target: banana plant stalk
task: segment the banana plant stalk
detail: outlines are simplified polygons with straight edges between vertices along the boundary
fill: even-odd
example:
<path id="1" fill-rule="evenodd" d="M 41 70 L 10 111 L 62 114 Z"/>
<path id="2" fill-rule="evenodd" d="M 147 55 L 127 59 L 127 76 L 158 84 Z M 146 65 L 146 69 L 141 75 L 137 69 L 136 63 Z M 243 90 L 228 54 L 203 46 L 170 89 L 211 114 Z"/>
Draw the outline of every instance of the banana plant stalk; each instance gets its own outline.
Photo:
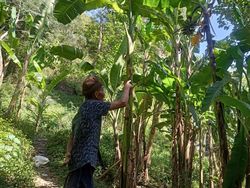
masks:
<path id="1" fill-rule="evenodd" d="M 216 122 L 218 126 L 218 130 L 220 143 L 220 153 L 221 159 L 220 157 L 221 167 L 221 175 L 220 180 L 222 180 L 225 172 L 225 168 L 227 164 L 229 157 L 228 145 L 227 143 L 226 128 L 225 130 L 226 124 L 224 114 L 224 108 L 222 103 L 216 100 L 214 108 L 216 117 Z M 207 48 L 210 61 L 210 65 L 212 70 L 212 74 L 213 82 L 214 83 L 219 80 L 217 76 L 216 75 L 216 66 L 215 55 L 213 51 L 214 49 L 214 41 L 213 41 L 211 32 L 210 27 L 210 21 L 211 11 L 214 1 L 213 2 L 209 4 L 208 8 L 202 7 L 204 18 L 205 25 L 204 28 L 206 34 Z"/>
<path id="2" fill-rule="evenodd" d="M 132 188 L 136 187 L 136 178 L 135 167 L 136 167 L 134 159 L 134 153 L 132 149 L 133 137 L 133 119 L 132 115 L 133 103 L 133 95 L 131 91 L 129 99 L 129 102 L 125 110 L 125 115 L 123 132 L 122 151 L 122 163 L 121 174 L 120 187 L 123 188 Z M 128 15 L 129 23 L 129 27 L 127 31 L 127 41 L 128 43 L 127 48 L 128 46 L 127 52 L 125 56 L 126 65 L 126 69 L 127 79 L 133 80 L 133 65 L 131 56 L 133 51 L 134 41 L 134 30 L 135 16 L 133 15 L 132 8 L 132 0 L 130 0 L 129 3 L 129 10 Z"/>
<path id="3" fill-rule="evenodd" d="M 3 60 L 1 46 L 0 47 L 0 87 L 1 87 L 3 80 L 3 75 L 4 75 L 3 71 L 4 65 L 3 64 Z"/>

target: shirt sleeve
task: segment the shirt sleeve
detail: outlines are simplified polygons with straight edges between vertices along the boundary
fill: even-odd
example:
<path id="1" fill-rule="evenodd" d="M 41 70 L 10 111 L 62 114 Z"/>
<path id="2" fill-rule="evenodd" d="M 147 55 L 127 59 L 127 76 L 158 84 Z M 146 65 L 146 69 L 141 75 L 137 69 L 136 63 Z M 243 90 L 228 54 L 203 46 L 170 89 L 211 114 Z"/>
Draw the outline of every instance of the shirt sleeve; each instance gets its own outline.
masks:
<path id="1" fill-rule="evenodd" d="M 99 116 L 106 116 L 110 108 L 111 103 L 110 102 L 96 101 L 95 108 L 96 114 Z"/>

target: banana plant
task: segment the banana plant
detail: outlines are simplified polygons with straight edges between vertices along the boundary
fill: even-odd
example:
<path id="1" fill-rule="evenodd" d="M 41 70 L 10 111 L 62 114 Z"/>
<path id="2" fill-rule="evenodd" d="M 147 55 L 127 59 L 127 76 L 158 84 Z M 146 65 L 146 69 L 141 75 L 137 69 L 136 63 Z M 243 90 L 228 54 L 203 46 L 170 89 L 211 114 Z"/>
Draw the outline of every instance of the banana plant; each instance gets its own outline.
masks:
<path id="1" fill-rule="evenodd" d="M 8 7 L 6 6 L 6 2 L 4 1 L 2 2 L 0 2 L 0 27 L 2 31 L 2 26 L 6 19 L 7 19 L 8 15 Z M 1 87 L 3 80 L 4 74 L 4 70 L 6 66 L 7 65 L 4 65 L 3 57 L 2 52 L 2 45 L 0 45 L 0 87 Z M 7 34 L 7 32 L 3 34 L 1 34 L 0 39 L 1 42 Z"/>
<path id="2" fill-rule="evenodd" d="M 93 10 L 99 8 L 101 8 L 105 6 L 110 6 L 115 10 L 118 12 L 122 12 L 122 9 L 120 9 L 116 1 L 108 0 L 100 0 L 102 1 L 96 0 L 58 0 L 55 6 L 54 11 L 54 15 L 57 19 L 60 22 L 66 25 L 67 24 L 69 23 L 75 18 L 79 15 L 80 15 L 85 11 Z"/>
<path id="3" fill-rule="evenodd" d="M 123 64 L 123 60 L 121 55 L 119 52 L 123 47 L 124 44 L 121 44 L 120 46 L 117 54 L 118 58 L 116 58 L 114 64 L 113 64 L 109 73 L 107 73 L 107 70 L 102 70 L 100 74 L 99 75 L 103 82 L 105 86 L 108 98 L 109 102 L 110 101 L 116 100 L 117 96 L 119 99 L 120 91 L 120 87 L 122 84 L 123 79 L 122 81 Z M 119 130 L 122 128 L 117 126 L 120 119 L 121 111 L 119 108 L 118 110 L 114 111 L 110 111 L 110 113 L 112 121 L 112 125 L 114 134 L 115 151 L 115 162 L 120 162 L 121 160 L 121 146 L 119 137 L 120 133 Z"/>
<path id="4" fill-rule="evenodd" d="M 30 62 L 32 56 L 36 54 L 36 49 L 40 44 L 40 40 L 43 34 L 46 27 L 47 19 L 47 18 L 51 11 L 51 7 L 53 6 L 53 1 L 50 1 L 44 4 L 46 5 L 41 7 L 43 7 L 41 15 L 37 15 L 35 19 L 30 19 L 33 20 L 31 24 L 26 24 L 32 26 L 28 28 L 27 29 L 29 33 L 29 39 L 32 39 L 30 46 L 25 49 L 25 56 L 23 60 L 18 59 L 22 62 L 22 65 L 16 85 L 15 90 L 13 94 L 7 110 L 5 114 L 8 116 L 18 117 L 18 115 L 20 111 L 25 94 L 26 82 L 26 74 L 27 74 Z M 15 21 L 13 25 L 13 28 L 15 28 L 16 24 L 18 24 L 18 15 L 20 14 L 15 11 L 11 11 Z M 9 40 L 13 38 L 18 40 L 15 35 L 14 33 L 14 29 L 13 29 L 9 31 Z M 12 59 L 15 58 L 14 54 L 13 56 L 12 54 Z M 30 14 L 27 16 L 32 17 Z M 28 22 L 30 21 L 25 20 Z"/>
<path id="5" fill-rule="evenodd" d="M 48 98 L 51 93 L 60 81 L 64 80 L 67 75 L 69 74 L 69 70 L 65 70 L 63 71 L 58 75 L 54 77 L 48 82 L 39 63 L 40 63 L 36 57 L 32 57 L 32 61 L 31 61 L 35 69 L 34 71 L 28 73 L 28 79 L 32 90 L 37 90 L 38 95 L 34 96 L 29 99 L 30 104 L 34 107 L 30 109 L 34 112 L 33 108 L 35 108 L 36 112 L 34 113 L 35 117 L 35 122 L 36 132 L 38 132 L 40 126 L 43 120 L 43 114 L 48 107 L 49 105 Z"/>
<path id="6" fill-rule="evenodd" d="M 137 0 L 139 1 L 133 1 L 129 0 L 122 3 L 117 3 L 118 7 L 127 15 L 127 21 L 128 25 L 126 31 L 127 51 L 123 55 L 125 62 L 126 62 L 127 78 L 133 80 L 134 75 L 133 71 L 134 67 L 132 59 L 135 48 L 136 34 L 135 32 L 137 24 L 136 20 L 140 16 L 147 17 L 151 21 L 155 23 L 166 31 L 167 35 L 172 36 L 171 41 L 175 48 L 171 49 L 174 52 L 172 58 L 177 58 L 177 53 L 179 50 L 178 38 L 175 38 L 175 28 L 173 26 L 177 17 L 171 16 L 178 12 L 177 7 L 192 7 L 191 3 L 177 1 L 175 2 L 163 0 L 145 1 Z M 128 106 L 125 112 L 125 123 L 123 132 L 123 147 L 122 162 L 121 187 L 136 187 L 136 168 L 135 153 L 133 152 L 135 149 L 134 142 L 134 138 L 132 132 L 136 129 L 133 125 L 132 111 L 133 97 L 130 97 L 130 101 Z M 111 5 L 106 1 L 71 1 L 67 1 L 59 0 L 55 7 L 55 15 L 59 21 L 65 24 L 69 23 L 73 19 L 78 15 L 82 13 L 86 10 L 90 10 L 90 2 L 93 9 L 104 6 Z M 167 90 L 163 90 L 159 87 L 151 85 L 155 92 L 155 96 L 162 97 L 167 102 L 167 97 L 163 93 Z M 180 84 L 180 77 L 175 75 L 177 79 L 176 85 Z M 180 72 L 181 62 L 176 62 L 177 65 Z M 165 79 L 166 83 L 171 83 L 171 79 Z M 176 11 L 173 14 L 172 10 Z M 181 108 L 180 104 L 178 108 Z M 180 95 L 180 91 L 178 94 Z"/>
<path id="7" fill-rule="evenodd" d="M 12 48 L 15 48 L 19 42 L 17 38 L 16 39 L 15 27 L 15 23 L 18 22 L 19 16 L 19 12 L 17 15 L 17 10 L 15 6 L 6 2 L 7 1 L 4 1 L 0 2 L 0 28 L 2 32 L 0 36 L 0 85 L 2 84 L 3 78 L 6 71 L 7 67 L 9 64 L 9 62 L 4 60 L 3 57 L 3 51 L 7 51 L 6 52 L 13 61 L 15 63 L 20 67 L 18 68 L 22 67 L 20 62 L 14 53 Z M 8 25 L 9 30 L 5 28 L 7 22 L 9 22 L 9 27 Z"/>
<path id="8" fill-rule="evenodd" d="M 219 81 L 215 82 L 212 86 L 207 89 L 206 95 L 203 101 L 203 110 L 206 110 L 212 104 L 210 102 L 219 101 L 225 105 L 232 108 L 236 108 L 235 112 L 238 132 L 237 132 L 235 137 L 230 159 L 225 167 L 225 172 L 223 180 L 223 187 L 227 188 L 232 187 L 241 187 L 247 165 L 248 154 L 247 149 L 247 139 L 249 131 L 249 105 L 250 103 L 248 95 L 249 91 L 249 79 L 248 62 L 246 56 L 250 49 L 249 43 L 246 41 L 248 40 L 241 36 L 246 36 L 249 31 L 247 27 L 243 27 L 238 29 L 231 34 L 231 39 L 233 40 L 229 44 L 227 49 L 215 51 L 217 56 L 216 60 L 218 69 L 217 76 L 223 78 Z M 232 178 L 231 174 L 237 171 L 238 176 Z M 234 42 L 234 40 L 237 40 L 237 46 Z M 230 69 L 235 66 L 235 70 Z M 238 157 L 241 157 L 240 161 Z M 241 156 L 238 154 L 241 153 Z"/>

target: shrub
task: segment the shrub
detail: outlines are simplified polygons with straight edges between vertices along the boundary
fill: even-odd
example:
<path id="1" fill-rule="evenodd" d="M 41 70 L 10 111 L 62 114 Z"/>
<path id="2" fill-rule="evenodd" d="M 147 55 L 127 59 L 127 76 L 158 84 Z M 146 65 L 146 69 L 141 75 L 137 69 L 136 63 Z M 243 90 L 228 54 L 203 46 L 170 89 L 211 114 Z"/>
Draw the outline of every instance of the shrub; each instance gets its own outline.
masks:
<path id="1" fill-rule="evenodd" d="M 23 134 L 19 130 L 13 129 L 13 125 L 9 122 L 1 118 L 0 119 L 0 187 L 4 187 L 13 188 L 17 187 L 20 188 L 34 187 L 33 182 L 34 171 L 33 170 L 33 165 L 31 161 L 31 156 L 33 149 L 31 145 L 31 142 L 27 140 Z"/>

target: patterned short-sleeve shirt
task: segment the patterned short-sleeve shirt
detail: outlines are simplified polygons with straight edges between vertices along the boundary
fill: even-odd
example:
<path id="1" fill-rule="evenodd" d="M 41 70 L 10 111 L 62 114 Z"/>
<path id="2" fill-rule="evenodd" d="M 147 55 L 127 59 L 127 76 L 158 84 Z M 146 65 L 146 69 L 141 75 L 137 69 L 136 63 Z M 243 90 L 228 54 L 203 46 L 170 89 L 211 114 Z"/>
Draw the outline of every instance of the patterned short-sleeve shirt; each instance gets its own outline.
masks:
<path id="1" fill-rule="evenodd" d="M 92 167 L 96 167 L 100 161 L 98 153 L 101 129 L 102 116 L 106 116 L 110 107 L 110 102 L 105 102 L 98 100 L 86 100 L 80 107 L 78 112 L 74 118 L 72 122 L 73 141 L 73 145 L 71 153 L 71 159 L 69 163 L 69 171 L 73 171 L 83 166 L 88 163 L 90 163 Z"/>

